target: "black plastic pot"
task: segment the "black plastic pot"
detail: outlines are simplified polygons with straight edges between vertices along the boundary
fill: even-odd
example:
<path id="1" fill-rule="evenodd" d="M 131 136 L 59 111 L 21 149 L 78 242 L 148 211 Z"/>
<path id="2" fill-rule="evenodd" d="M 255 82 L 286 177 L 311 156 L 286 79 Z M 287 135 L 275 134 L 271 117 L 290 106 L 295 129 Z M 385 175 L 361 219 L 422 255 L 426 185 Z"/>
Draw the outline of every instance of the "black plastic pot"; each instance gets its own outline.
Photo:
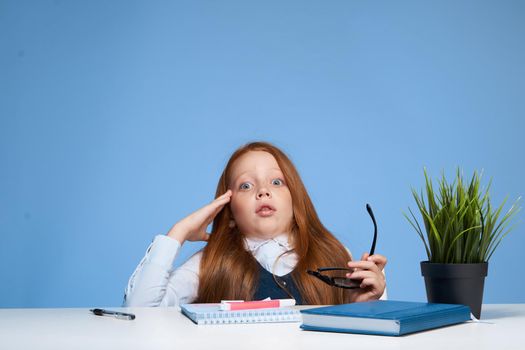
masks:
<path id="1" fill-rule="evenodd" d="M 488 263 L 468 264 L 449 264 L 431 263 L 424 260 L 421 264 L 421 269 L 425 282 L 427 297 L 428 302 L 435 303 L 461 304 L 469 306 L 473 315 L 478 319 L 480 318 L 482 301 L 483 297 L 484 282 L 488 269 Z"/>

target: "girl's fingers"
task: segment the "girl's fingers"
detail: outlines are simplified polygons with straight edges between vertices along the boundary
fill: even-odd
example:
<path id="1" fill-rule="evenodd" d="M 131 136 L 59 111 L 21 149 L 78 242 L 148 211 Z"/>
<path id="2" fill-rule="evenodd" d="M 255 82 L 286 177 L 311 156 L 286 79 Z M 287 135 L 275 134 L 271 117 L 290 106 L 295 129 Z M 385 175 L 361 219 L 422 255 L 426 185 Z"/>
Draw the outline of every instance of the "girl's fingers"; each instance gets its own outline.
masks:
<path id="1" fill-rule="evenodd" d="M 218 213 L 222 208 L 223 207 L 217 207 L 219 208 L 215 208 L 213 212 L 209 213 L 205 221 L 208 226 L 213 220 Z"/>
<path id="2" fill-rule="evenodd" d="M 232 190 L 230 189 L 229 189 L 220 196 L 219 197 L 230 195 L 232 194 Z"/>
<path id="3" fill-rule="evenodd" d="M 372 261 L 349 261 L 347 265 L 351 268 L 363 270 L 369 270 L 378 272 L 380 271 L 377 265 Z"/>
<path id="4" fill-rule="evenodd" d="M 387 258 L 384 256 L 379 254 L 375 254 L 373 255 L 368 257 L 367 260 L 369 261 L 373 261 L 377 264 L 381 264 L 386 265 L 387 261 Z"/>
<path id="5" fill-rule="evenodd" d="M 231 190 L 229 190 L 220 196 L 214 199 L 205 206 L 204 208 L 208 207 L 209 208 L 214 208 L 218 205 L 221 205 L 230 201 L 232 193 Z"/>
<path id="6" fill-rule="evenodd" d="M 230 197 L 219 197 L 213 201 L 200 209 L 195 214 L 202 212 L 207 216 L 205 217 L 213 216 L 213 217 L 230 201 Z"/>
<path id="7" fill-rule="evenodd" d="M 361 280 L 360 287 L 360 291 L 354 301 L 365 301 L 379 298 L 383 292 L 385 287 L 385 280 L 382 271 L 387 262 L 387 258 L 379 254 L 375 254 L 371 256 L 367 253 L 362 255 L 361 261 L 350 261 L 347 265 L 351 268 L 355 268 L 353 272 L 346 275 L 346 277 L 357 280 Z"/>
<path id="8" fill-rule="evenodd" d="M 373 290 L 380 290 L 380 283 L 378 280 L 371 278 L 366 278 L 362 280 L 360 287 L 363 288 L 370 288 Z"/>
<path id="9" fill-rule="evenodd" d="M 213 201 L 203 208 L 206 208 L 210 210 L 213 210 L 218 207 L 222 207 L 223 206 L 230 201 L 230 197 L 226 197 L 222 198 L 218 198 Z"/>
<path id="10" fill-rule="evenodd" d="M 178 222 L 176 225 L 184 231 L 186 239 L 193 241 L 198 240 L 208 240 L 208 235 L 206 232 L 206 228 L 213 220 L 216 216 L 230 200 L 233 192 L 229 190 L 211 202 L 190 214 Z"/>
<path id="11" fill-rule="evenodd" d="M 206 209 L 206 211 L 210 211 L 213 212 L 217 210 L 219 211 L 230 201 L 230 197 L 225 197 L 223 198 L 218 198 L 213 201 L 203 208 L 204 209 Z"/>
<path id="12" fill-rule="evenodd" d="M 347 278 L 354 279 L 362 279 L 373 278 L 377 278 L 377 274 L 373 272 L 365 270 L 360 270 L 346 275 Z"/>
<path id="13" fill-rule="evenodd" d="M 366 253 L 362 255 L 362 260 L 358 261 L 349 261 L 348 266 L 352 268 L 362 269 L 375 270 L 382 271 L 386 265 L 387 261 L 386 257 L 381 255 L 377 254 L 370 256 Z"/>
<path id="14" fill-rule="evenodd" d="M 385 266 L 387 263 L 387 258 L 384 256 L 377 254 L 375 254 L 367 258 L 368 261 L 370 261 L 374 262 L 378 266 L 380 270 L 383 270 Z"/>
<path id="15" fill-rule="evenodd" d="M 222 203 L 224 204 L 217 206 L 213 212 L 212 212 L 210 216 L 211 216 L 210 222 L 211 221 L 217 216 L 217 215 L 224 207 L 226 203 Z"/>
<path id="16" fill-rule="evenodd" d="M 231 198 L 232 192 L 231 190 L 227 190 L 225 193 L 215 199 L 215 201 L 220 200 L 227 199 Z"/>
<path id="17" fill-rule="evenodd" d="M 229 202 L 230 198 L 228 195 L 232 193 L 229 189 L 227 192 L 213 201 L 203 208 L 204 210 L 205 215 L 207 215 L 204 221 L 202 222 L 206 224 L 206 226 L 207 226 L 212 223 L 212 222 L 219 212 L 223 209 L 225 205 Z"/>

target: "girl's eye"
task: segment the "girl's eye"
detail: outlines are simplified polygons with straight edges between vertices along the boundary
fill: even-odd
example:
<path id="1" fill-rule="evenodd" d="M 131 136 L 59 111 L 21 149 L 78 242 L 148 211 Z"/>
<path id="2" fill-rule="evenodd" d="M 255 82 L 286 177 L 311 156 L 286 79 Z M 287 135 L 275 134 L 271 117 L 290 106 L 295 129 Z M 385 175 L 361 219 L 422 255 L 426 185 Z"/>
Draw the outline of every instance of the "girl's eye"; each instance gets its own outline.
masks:
<path id="1" fill-rule="evenodd" d="M 242 183 L 239 188 L 242 190 L 247 190 L 251 189 L 252 185 L 250 183 L 246 182 L 247 183 Z"/>
<path id="2" fill-rule="evenodd" d="M 272 184 L 278 186 L 283 185 L 284 181 L 280 179 L 274 179 L 273 181 L 272 179 Z"/>

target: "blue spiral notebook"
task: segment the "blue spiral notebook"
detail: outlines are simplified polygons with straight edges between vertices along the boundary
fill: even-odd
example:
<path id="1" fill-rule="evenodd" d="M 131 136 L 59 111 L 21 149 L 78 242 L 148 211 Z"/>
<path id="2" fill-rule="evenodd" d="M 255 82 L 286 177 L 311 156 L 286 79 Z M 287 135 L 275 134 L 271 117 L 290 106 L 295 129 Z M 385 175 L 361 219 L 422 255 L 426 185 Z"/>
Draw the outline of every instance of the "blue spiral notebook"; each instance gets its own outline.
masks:
<path id="1" fill-rule="evenodd" d="M 220 310 L 220 303 L 202 303 L 200 304 L 184 304 L 180 305 L 182 313 L 198 325 L 207 324 L 229 324 L 252 323 L 294 322 L 301 322 L 301 315 L 299 311 L 291 307 L 284 307 L 246 310 L 226 311 Z"/>
<path id="2" fill-rule="evenodd" d="M 411 333 L 459 323 L 467 321 L 471 319 L 470 307 L 463 305 L 395 301 L 379 301 L 345 304 L 301 310 L 303 321 L 301 328 L 305 330 L 335 332 L 354 333 L 378 335 L 398 336 Z"/>

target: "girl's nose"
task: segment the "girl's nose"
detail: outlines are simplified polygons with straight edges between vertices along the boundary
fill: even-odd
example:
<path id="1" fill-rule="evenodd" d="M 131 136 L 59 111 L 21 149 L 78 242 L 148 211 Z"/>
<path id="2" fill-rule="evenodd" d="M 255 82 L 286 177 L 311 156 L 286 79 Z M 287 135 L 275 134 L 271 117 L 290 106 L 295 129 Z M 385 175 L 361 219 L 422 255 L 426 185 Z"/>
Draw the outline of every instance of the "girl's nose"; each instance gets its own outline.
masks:
<path id="1" fill-rule="evenodd" d="M 271 198 L 271 192 L 265 188 L 261 188 L 257 193 L 257 199 L 270 198 Z"/>

